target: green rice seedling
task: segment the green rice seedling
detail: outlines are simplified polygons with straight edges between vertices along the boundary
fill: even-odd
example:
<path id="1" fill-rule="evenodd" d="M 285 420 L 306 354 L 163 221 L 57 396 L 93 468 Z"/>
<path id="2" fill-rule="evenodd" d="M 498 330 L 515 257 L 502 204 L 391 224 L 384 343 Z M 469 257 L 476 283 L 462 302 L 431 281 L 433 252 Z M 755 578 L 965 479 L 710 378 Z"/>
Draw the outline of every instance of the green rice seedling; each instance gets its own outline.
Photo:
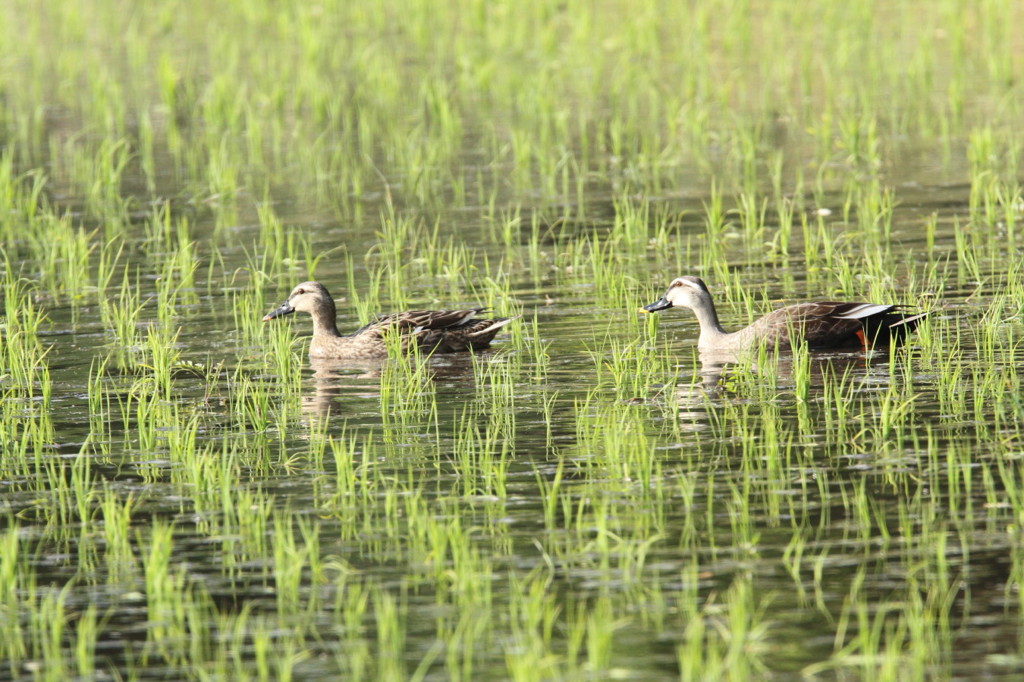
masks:
<path id="1" fill-rule="evenodd" d="M 931 655 L 941 650 L 943 645 L 935 639 L 935 634 L 941 632 L 941 628 L 936 629 L 923 612 L 927 610 L 920 591 L 916 589 L 907 595 L 906 607 L 896 603 L 885 603 L 875 606 L 859 595 L 851 599 L 851 609 L 856 611 L 856 632 L 849 645 L 837 653 L 830 663 L 840 669 L 848 667 L 857 668 L 860 672 L 886 679 L 895 679 L 907 669 L 922 675 L 925 669 L 941 664 L 940 660 L 933 659 Z M 805 670 L 809 674 L 814 674 L 825 666 Z M 929 640 L 931 646 L 926 650 L 919 645 Z M 921 635 L 924 640 L 916 640 L 916 635 Z"/>
<path id="2" fill-rule="evenodd" d="M 798 426 L 802 432 L 810 433 L 813 429 L 809 406 L 811 400 L 812 364 L 811 354 L 806 343 L 795 334 L 790 337 L 799 340 L 792 347 L 792 368 L 793 396 L 795 403 Z"/>
<path id="3" fill-rule="evenodd" d="M 974 246 L 973 241 L 968 228 L 961 225 L 958 219 L 954 218 L 954 234 L 955 251 L 958 255 L 956 260 L 958 284 L 972 283 L 976 285 L 985 280 L 979 260 L 978 250 Z"/>
<path id="4" fill-rule="evenodd" d="M 475 378 L 481 405 L 486 405 L 488 410 L 492 412 L 493 418 L 507 421 L 509 428 L 514 428 L 518 405 L 525 400 L 529 400 L 533 396 L 523 396 L 519 391 L 525 376 L 534 372 L 535 368 L 526 365 L 531 359 L 515 353 L 491 353 L 473 356 Z M 514 435 L 509 431 L 508 436 Z"/>
<path id="5" fill-rule="evenodd" d="M 126 267 L 123 274 L 119 293 L 115 298 L 101 297 L 100 302 L 100 313 L 105 329 L 113 334 L 115 342 L 114 356 L 120 370 L 128 369 L 134 364 L 133 357 L 141 351 L 143 342 L 142 334 L 141 315 L 146 303 L 140 300 L 139 273 L 137 269 L 133 277 Z"/>
<path id="6" fill-rule="evenodd" d="M 68 496 L 67 507 L 61 513 L 69 526 L 72 519 L 76 519 L 86 527 L 91 524 L 95 511 L 95 499 L 98 495 L 95 486 L 94 476 L 92 472 L 92 457 L 88 450 L 88 442 L 82 445 L 82 451 L 68 466 L 70 473 L 61 472 L 67 483 L 60 483 L 53 481 L 58 497 Z"/>
<path id="7" fill-rule="evenodd" d="M 393 207 L 389 205 L 387 214 L 381 216 L 381 228 L 377 234 L 378 241 L 373 256 L 379 261 L 380 265 L 390 276 L 383 283 L 394 281 L 404 272 L 405 258 L 417 252 L 421 241 L 429 238 L 426 228 L 411 215 L 396 214 Z M 391 297 L 397 302 L 402 301 L 402 295 L 396 288 L 389 293 L 399 295 Z"/>
<path id="8" fill-rule="evenodd" d="M 602 596 L 597 602 L 587 616 L 586 629 L 586 646 L 587 658 L 586 669 L 594 673 L 609 669 L 611 662 L 611 651 L 617 624 L 613 616 L 613 612 L 610 600 Z"/>
<path id="9" fill-rule="evenodd" d="M 99 626 L 96 605 L 90 604 L 79 616 L 74 635 L 74 647 L 76 670 L 79 677 L 87 679 L 96 675 L 96 650 L 99 637 Z"/>
<path id="10" fill-rule="evenodd" d="M 551 341 L 545 340 L 537 316 L 535 315 L 528 323 L 524 320 L 513 323 L 510 327 L 510 343 L 514 348 L 523 350 L 527 355 L 524 369 L 528 370 L 534 382 L 541 382 L 547 377 L 551 364 L 551 357 L 550 353 Z"/>
<path id="11" fill-rule="evenodd" d="M 612 388 L 619 400 L 630 401 L 655 397 L 654 389 L 673 374 L 670 356 L 647 339 L 620 345 L 618 339 L 610 338 L 610 348 L 601 352 L 593 351 L 597 372 L 596 378 L 600 386 Z"/>
<path id="12" fill-rule="evenodd" d="M 830 439 L 837 443 L 850 442 L 853 435 L 851 431 L 857 429 L 853 421 L 853 417 L 856 413 L 854 400 L 860 387 L 855 376 L 853 366 L 846 366 L 841 375 L 833 371 L 828 371 L 823 374 L 823 384 L 820 396 L 823 403 L 830 406 L 823 414 L 825 431 L 830 434 Z"/>
<path id="13" fill-rule="evenodd" d="M 107 297 L 115 276 L 126 268 L 121 263 L 121 258 L 124 252 L 125 241 L 119 236 L 99 244 L 97 261 L 95 267 L 95 296 L 102 301 Z"/>
<path id="14" fill-rule="evenodd" d="M 180 315 L 181 308 L 195 304 L 197 300 L 195 274 L 198 267 L 198 260 L 195 250 L 195 244 L 191 242 L 179 242 L 171 253 L 163 255 L 163 265 L 156 281 L 156 300 L 157 318 L 162 326 L 171 327 L 173 318 Z M 187 226 L 183 230 L 187 235 Z"/>
<path id="15" fill-rule="evenodd" d="M 632 280 L 625 273 L 625 265 L 623 261 L 617 254 L 617 249 L 614 243 L 610 240 L 602 243 L 598 242 L 593 244 L 590 249 L 589 260 L 590 280 L 593 284 L 598 303 L 611 308 L 619 309 L 628 305 L 633 301 Z"/>
<path id="16" fill-rule="evenodd" d="M 142 109 L 138 115 L 138 138 L 136 144 L 136 148 L 141 175 L 145 180 L 147 192 L 151 195 L 155 195 L 157 191 L 157 184 L 156 139 L 156 134 L 154 128 L 153 118 L 148 110 Z"/>
<path id="17" fill-rule="evenodd" d="M 402 597 L 398 599 L 382 588 L 373 589 L 372 596 L 377 635 L 376 675 L 378 679 L 402 679 L 407 675 L 401 654 L 403 650 L 406 636 L 405 623 L 405 613 L 407 608 Z"/>
<path id="18" fill-rule="evenodd" d="M 30 599 L 36 590 L 31 583 L 34 579 L 34 574 L 24 571 L 22 547 L 19 538 L 19 526 L 13 522 L 0 536 L 0 585 L 4 588 L 0 598 L 4 611 L 9 614 L 18 614 L 24 606 L 22 600 Z M 24 629 L 22 619 L 15 617 L 0 619 L 0 634 L 4 635 L 0 641 L 0 654 L 12 665 L 17 665 L 28 657 L 31 637 Z"/>
<path id="19" fill-rule="evenodd" d="M 231 478 L 226 476 L 220 479 L 220 487 L 213 502 L 216 506 L 211 511 L 206 508 L 206 500 L 198 495 L 193 496 L 196 514 L 210 523 L 201 523 L 199 528 L 209 528 L 209 536 L 218 538 L 218 548 L 222 555 L 220 573 L 225 579 L 236 581 L 243 579 L 264 580 L 270 561 L 262 561 L 255 567 L 251 564 L 258 557 L 267 557 L 266 535 L 268 531 L 266 507 L 271 503 L 267 498 L 230 484 Z M 237 454 L 233 459 L 235 464 L 228 469 L 228 474 L 238 474 Z M 251 505 L 244 509 L 235 508 L 241 504 Z M 230 446 L 223 445 L 222 449 L 231 453 Z"/>
<path id="20" fill-rule="evenodd" d="M 337 437 L 327 437 L 334 463 L 333 490 L 330 491 L 330 498 L 322 502 L 327 509 L 347 509 L 355 505 L 355 498 L 361 487 L 362 475 L 369 466 L 372 450 L 369 439 L 360 446 L 357 434 L 350 434 L 344 431 Z"/>
<path id="21" fill-rule="evenodd" d="M 741 193 L 738 198 L 738 208 L 744 243 L 747 249 L 756 250 L 762 247 L 766 237 L 766 218 L 768 206 L 768 201 L 766 197 L 761 199 L 759 205 L 756 194 Z"/>
<path id="22" fill-rule="evenodd" d="M 730 231 L 730 224 L 726 219 L 723 196 L 714 183 L 711 188 L 709 199 L 704 203 L 705 215 L 705 238 L 702 244 L 700 268 L 702 272 L 713 273 L 714 280 L 721 281 L 726 280 L 727 272 L 724 265 L 727 261 L 727 254 L 724 248 Z"/>
<path id="23" fill-rule="evenodd" d="M 84 294 L 91 286 L 90 262 L 94 245 L 90 234 L 73 226 L 69 215 L 60 218 L 48 212 L 39 216 L 34 222 L 33 229 L 28 231 L 30 249 L 40 266 L 40 280 L 43 287 L 54 299 L 78 303 Z"/>
<path id="24" fill-rule="evenodd" d="M 124 444 L 130 447 L 134 442 L 138 442 L 139 450 L 150 451 L 157 446 L 157 431 L 155 420 L 151 418 L 160 407 L 160 402 L 157 396 L 157 389 L 152 377 L 142 377 L 133 381 L 125 391 L 115 394 L 121 423 L 126 424 L 136 424 L 136 428 L 134 433 L 125 432 L 122 436 Z"/>
<path id="25" fill-rule="evenodd" d="M 415 252 L 417 256 L 409 265 L 415 266 L 433 281 L 448 283 L 447 297 L 457 299 L 462 294 L 460 284 L 474 268 L 472 254 L 466 245 L 457 243 L 454 237 L 442 238 L 439 233 L 439 225 L 435 224 L 433 231 L 425 236 L 422 245 L 418 244 Z M 485 262 L 484 278 L 490 276 Z M 413 269 L 407 266 L 407 270 Z"/>
<path id="26" fill-rule="evenodd" d="M 45 206 L 45 191 L 48 177 L 42 172 L 37 170 L 21 175 L 16 171 L 12 154 L 0 154 L 0 208 L 3 216 L 0 220 L 0 228 L 4 245 L 12 245 L 16 244 L 23 228 L 26 223 L 33 223 L 41 207 Z M 9 260 L 10 255 L 5 248 L 5 260 Z"/>
<path id="27" fill-rule="evenodd" d="M 229 281 L 224 284 L 225 297 L 228 301 L 232 316 L 233 328 L 237 330 L 243 347 L 256 349 L 263 344 L 265 334 L 272 333 L 273 328 L 287 327 L 290 335 L 290 325 L 264 325 L 261 318 L 273 305 L 263 288 L 261 276 L 257 275 L 250 279 L 249 285 L 241 289 L 237 288 Z M 234 274 L 239 277 L 244 276 L 240 273 Z"/>
<path id="28" fill-rule="evenodd" d="M 485 235 L 490 242 L 503 245 L 504 261 L 519 264 L 521 251 L 525 236 L 523 227 L 524 219 L 520 211 L 513 208 L 502 212 L 498 215 L 494 215 L 497 210 L 493 205 L 493 199 L 488 201 L 488 212 L 490 217 L 484 217 L 481 221 L 481 227 L 487 229 Z"/>
<path id="29" fill-rule="evenodd" d="M 464 413 L 457 426 L 454 436 L 453 451 L 451 457 L 459 474 L 459 484 L 465 496 L 490 495 L 502 498 L 507 494 L 506 485 L 509 463 L 512 454 L 509 444 L 509 436 L 514 434 L 514 412 L 495 406 L 504 414 L 509 416 L 507 420 L 493 417 L 487 421 L 483 431 L 478 425 L 479 414 Z"/>
<path id="30" fill-rule="evenodd" d="M 258 266 L 253 264 L 252 269 L 257 272 L 264 273 L 270 278 L 290 270 L 285 266 L 286 262 L 294 262 L 295 253 L 289 253 L 289 237 L 291 233 L 285 230 L 284 225 L 270 203 L 263 203 L 257 209 L 260 227 L 258 252 L 261 256 L 261 260 Z"/>
<path id="31" fill-rule="evenodd" d="M 272 552 L 272 548 L 268 547 L 272 525 L 274 498 L 260 490 L 232 490 L 225 488 L 221 498 L 223 507 L 221 511 L 224 519 L 231 522 L 225 524 L 238 534 L 240 541 L 238 550 L 242 563 L 269 556 Z M 269 577 L 272 567 L 268 565 L 259 571 L 265 579 Z"/>
<path id="32" fill-rule="evenodd" d="M 305 545 L 300 548 L 297 543 L 290 514 L 275 513 L 273 517 L 274 587 L 278 614 L 285 618 L 296 615 L 302 606 L 300 595 L 309 556 L 318 547 Z M 307 605 L 312 608 L 315 604 L 311 603 Z M 311 537 L 316 536 L 305 533 Z"/>
<path id="33" fill-rule="evenodd" d="M 305 349 L 297 345 L 303 342 L 302 338 L 296 339 L 289 323 L 280 325 L 263 325 L 264 332 L 263 341 L 261 345 L 265 347 L 264 357 L 266 366 L 273 368 L 275 376 L 287 386 L 297 389 L 302 376 L 301 371 L 304 361 Z M 249 378 L 240 372 L 237 377 L 238 381 L 249 382 Z M 265 394 L 263 397 L 269 399 Z"/>
<path id="34" fill-rule="evenodd" d="M 655 213 L 649 230 L 651 234 L 647 242 L 648 249 L 658 254 L 673 253 L 676 257 L 674 272 L 683 271 L 683 263 L 689 263 L 693 260 L 689 235 L 684 241 L 682 233 L 682 226 L 686 213 L 681 211 L 674 211 L 667 205 L 655 205 L 650 208 Z"/>
<path id="35" fill-rule="evenodd" d="M 239 480 L 241 467 L 239 451 L 245 447 L 225 442 L 212 442 L 189 451 L 182 452 L 173 450 L 174 444 L 169 445 L 170 455 L 175 463 L 168 475 L 169 481 L 184 492 L 191 504 L 198 531 L 213 534 L 223 525 L 218 517 L 225 499 Z M 189 420 L 188 427 L 193 428 L 194 420 Z"/>
<path id="36" fill-rule="evenodd" d="M 158 656 L 166 662 L 172 664 L 181 663 L 180 646 L 187 636 L 185 629 L 183 596 L 185 587 L 183 571 L 173 571 L 172 560 L 174 527 L 156 522 L 150 529 L 148 547 L 143 544 L 147 541 L 140 535 L 136 541 L 148 550 L 143 556 L 146 602 L 150 627 L 147 639 L 147 655 Z"/>
<path id="37" fill-rule="evenodd" d="M 857 222 L 864 236 L 866 244 L 870 246 L 885 247 L 891 243 L 892 237 L 892 216 L 894 208 L 894 201 L 891 191 L 886 188 L 881 187 L 877 181 L 866 184 L 860 182 L 856 187 L 856 198 L 851 198 L 856 214 Z"/>
<path id="38" fill-rule="evenodd" d="M 188 461 L 199 451 L 198 434 L 201 427 L 202 418 L 197 414 L 189 410 L 187 405 L 174 404 L 161 411 L 160 415 L 161 419 L 166 421 L 162 442 L 171 460 L 181 464 L 195 464 Z"/>
<path id="39" fill-rule="evenodd" d="M 825 219 L 826 208 L 821 208 L 812 216 L 802 215 L 801 220 L 801 232 L 803 247 L 803 258 L 808 272 L 812 273 L 819 270 L 832 268 L 832 260 L 835 253 L 832 243 L 833 239 Z"/>
<path id="40" fill-rule="evenodd" d="M 69 617 L 67 610 L 67 599 L 73 585 L 69 584 L 58 590 L 54 588 L 43 590 L 30 613 L 31 622 L 30 626 L 33 658 L 40 661 L 42 666 L 54 680 L 71 673 L 68 667 L 70 661 L 63 648 Z"/>
<path id="41" fill-rule="evenodd" d="M 106 235 L 108 239 L 121 230 L 126 220 L 131 204 L 120 191 L 122 177 L 131 157 L 131 143 L 123 138 L 112 140 L 108 138 L 102 141 L 95 153 L 94 162 L 94 170 L 90 174 L 92 181 L 85 192 L 87 209 L 96 218 L 103 221 Z"/>
<path id="42" fill-rule="evenodd" d="M 34 400 L 41 398 L 42 402 L 33 411 L 41 415 L 49 415 L 49 398 L 52 390 L 48 365 L 46 359 L 50 349 L 43 346 L 38 335 L 46 318 L 43 312 L 37 309 L 32 299 L 32 290 L 24 280 L 13 280 L 8 271 L 3 325 L 0 329 L 0 365 L 5 375 L 5 392 L 11 397 L 17 397 L 30 406 Z"/>
<path id="43" fill-rule="evenodd" d="M 636 200 L 632 195 L 624 194 L 613 199 L 614 219 L 607 239 L 617 244 L 621 249 L 620 254 L 631 260 L 635 259 L 639 260 L 644 257 L 649 236 L 649 231 L 652 220 L 651 213 L 651 203 L 645 200 Z"/>
<path id="44" fill-rule="evenodd" d="M 872 175 L 881 165 L 880 143 L 877 118 L 867 110 L 858 111 L 854 109 L 840 114 L 837 124 L 839 135 L 839 149 L 846 154 L 845 161 L 851 168 L 860 169 Z"/>
<path id="45" fill-rule="evenodd" d="M 254 606 L 251 602 L 243 605 L 237 612 L 223 613 L 218 611 L 214 613 L 216 631 L 223 634 L 223 639 L 214 652 L 208 666 L 214 674 L 223 677 L 250 677 L 255 673 L 252 661 L 256 656 L 256 641 L 260 642 L 259 646 L 265 647 L 266 639 L 259 625 L 255 623 L 252 614 Z"/>
<path id="46" fill-rule="evenodd" d="M 104 554 L 107 580 L 111 583 L 127 584 L 136 577 L 137 561 L 133 552 L 132 537 L 130 532 L 132 513 L 137 503 L 134 497 L 130 495 L 124 500 L 108 486 L 100 503 L 103 520 L 103 531 L 105 543 Z"/>
<path id="47" fill-rule="evenodd" d="M 492 582 L 486 578 L 492 572 L 492 559 L 485 556 L 472 540 L 468 531 L 466 516 L 459 503 L 444 503 L 443 507 L 448 511 L 444 519 L 435 521 L 426 513 L 409 514 L 411 532 L 426 537 L 424 548 L 428 550 L 425 562 L 434 576 L 435 598 L 439 603 L 451 603 L 461 611 L 488 609 L 494 598 Z M 410 497 L 410 501 L 417 499 L 417 504 L 409 508 L 410 511 L 426 512 L 422 499 Z"/>
<path id="48" fill-rule="evenodd" d="M 372 314 L 381 312 L 380 293 L 385 272 L 383 268 L 377 268 L 368 272 L 369 286 L 363 285 L 360 289 L 355 279 L 356 271 L 351 258 L 346 256 L 347 264 L 345 269 L 347 282 L 348 297 L 351 305 L 356 311 L 359 320 L 368 320 Z M 392 302 L 397 307 L 402 307 L 403 304 L 397 301 Z M 401 301 L 405 300 L 404 296 Z"/>
<path id="49" fill-rule="evenodd" d="M 1024 194 L 1019 183 L 1000 184 L 997 189 L 996 198 L 998 206 L 1002 209 L 1001 221 L 1008 243 L 1015 246 L 1018 242 L 1018 223 L 1024 213 Z"/>
<path id="50" fill-rule="evenodd" d="M 419 678 L 423 678 L 434 662 L 434 655 L 440 655 L 442 645 L 444 641 L 444 661 L 446 671 L 451 679 L 472 679 L 476 668 L 475 661 L 488 642 L 490 633 L 490 614 L 486 612 L 467 610 L 459 614 L 458 621 L 439 634 L 437 644 L 421 661 L 415 674 Z"/>
<path id="51" fill-rule="evenodd" d="M 752 193 L 756 191 L 759 185 L 759 156 L 760 140 L 763 135 L 760 121 L 751 122 L 743 121 L 738 119 L 732 123 L 731 130 L 732 135 L 731 144 L 731 159 L 736 165 L 740 191 L 744 193 Z"/>
<path id="52" fill-rule="evenodd" d="M 109 238 L 121 231 L 127 218 L 129 200 L 120 193 L 122 175 L 128 164 L 130 153 L 130 143 L 125 139 L 100 138 L 98 143 L 88 141 L 78 134 L 73 134 L 62 140 L 52 137 L 50 155 L 54 162 L 54 183 L 59 186 L 71 185 L 74 195 L 82 197 L 88 217 L 104 224 L 105 237 Z"/>
<path id="53" fill-rule="evenodd" d="M 683 676 L 710 677 L 741 680 L 765 670 L 763 658 L 767 649 L 767 624 L 763 619 L 763 609 L 752 603 L 754 598 L 748 579 L 737 577 L 724 597 L 725 603 L 720 605 L 710 601 L 686 624 L 683 643 L 677 648 L 677 660 Z"/>
<path id="54" fill-rule="evenodd" d="M 558 527 L 558 513 L 560 509 L 560 504 L 565 498 L 560 494 L 562 489 L 565 466 L 564 460 L 559 460 L 558 465 L 553 475 L 548 478 L 542 475 L 539 471 L 535 472 L 540 500 L 543 506 L 545 526 L 548 531 L 555 531 Z"/>
<path id="55" fill-rule="evenodd" d="M 388 347 L 388 359 L 382 370 L 380 386 L 381 415 L 384 425 L 394 424 L 406 427 L 416 423 L 432 424 L 436 429 L 438 407 L 429 367 L 420 353 L 418 346 L 411 346 L 410 352 L 406 352 L 399 334 L 388 334 L 385 339 Z"/>
<path id="56" fill-rule="evenodd" d="M 172 385 L 173 371 L 178 362 L 180 355 L 178 340 L 180 329 L 171 330 L 167 327 L 162 325 L 149 325 L 146 329 L 146 336 L 140 367 L 148 370 L 160 397 L 166 401 L 170 401 L 172 397 Z"/>
<path id="57" fill-rule="evenodd" d="M 333 614 L 333 621 L 338 624 L 341 634 L 338 650 L 334 655 L 340 671 L 349 675 L 354 679 L 365 679 L 370 673 L 373 660 L 368 638 L 364 636 L 370 597 L 370 591 L 363 582 L 352 580 L 343 573 L 339 578 L 339 589 L 335 589 L 336 601 Z"/>
<path id="58" fill-rule="evenodd" d="M 509 616 L 511 628 L 510 641 L 504 646 L 506 671 L 517 680 L 546 679 L 557 676 L 560 671 L 559 658 L 555 652 L 556 642 L 554 635 L 558 621 L 559 607 L 549 590 L 552 580 L 551 572 L 542 566 L 523 577 L 511 573 L 509 580 L 511 594 L 509 601 Z"/>
<path id="59" fill-rule="evenodd" d="M 1014 181 L 1006 182 L 1000 180 L 992 171 L 984 171 L 972 178 L 970 201 L 970 211 L 971 219 L 977 230 L 987 237 L 985 243 L 991 258 L 997 258 L 1007 244 L 1015 247 L 1017 242 L 1017 225 L 1022 209 L 1020 184 Z"/>
<path id="60" fill-rule="evenodd" d="M 173 218 L 170 202 L 164 201 L 154 205 L 147 219 L 143 224 L 143 242 L 148 252 L 164 255 L 172 250 L 176 244 L 180 242 L 178 231 L 182 226 L 187 226 L 187 222 L 180 222 L 176 224 Z"/>
<path id="61" fill-rule="evenodd" d="M 976 178 L 986 173 L 995 170 L 998 164 L 997 137 L 991 125 L 970 130 L 968 136 L 967 157 L 970 164 L 970 174 L 972 178 Z"/>
<path id="62" fill-rule="evenodd" d="M 545 248 L 546 232 L 543 226 L 541 212 L 533 212 L 530 221 L 529 237 L 525 247 L 525 258 L 527 262 L 527 267 L 535 287 L 540 288 L 544 277 L 552 267 L 551 255 Z"/>
<path id="63" fill-rule="evenodd" d="M 596 395 L 592 394 L 578 409 L 582 416 L 577 418 L 577 435 L 580 449 L 585 453 L 600 454 L 600 459 L 587 459 L 588 464 L 596 467 L 601 477 L 638 486 L 637 493 L 646 496 L 655 490 L 654 482 L 659 473 L 658 466 L 654 458 L 652 444 L 646 428 L 648 416 L 636 406 L 617 402 L 606 406 L 602 405 L 594 406 Z"/>

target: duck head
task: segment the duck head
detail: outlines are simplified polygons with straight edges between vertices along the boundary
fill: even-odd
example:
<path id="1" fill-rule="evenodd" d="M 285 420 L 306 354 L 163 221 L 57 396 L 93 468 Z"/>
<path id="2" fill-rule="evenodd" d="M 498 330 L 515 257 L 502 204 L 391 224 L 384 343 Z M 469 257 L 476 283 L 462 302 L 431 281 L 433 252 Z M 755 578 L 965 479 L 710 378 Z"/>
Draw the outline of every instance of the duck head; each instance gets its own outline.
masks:
<path id="1" fill-rule="evenodd" d="M 318 282 L 312 281 L 307 281 L 296 286 L 289 295 L 286 301 L 278 307 L 265 315 L 262 321 L 266 321 L 296 312 L 304 312 L 316 316 L 323 315 L 329 319 L 333 320 L 335 313 L 334 301 L 326 288 Z"/>
<path id="2" fill-rule="evenodd" d="M 640 308 L 640 312 L 646 313 L 659 311 L 674 307 L 684 307 L 694 310 L 711 305 L 711 296 L 704 282 L 699 278 L 692 276 L 683 276 L 674 279 L 663 296 L 654 302 Z"/>

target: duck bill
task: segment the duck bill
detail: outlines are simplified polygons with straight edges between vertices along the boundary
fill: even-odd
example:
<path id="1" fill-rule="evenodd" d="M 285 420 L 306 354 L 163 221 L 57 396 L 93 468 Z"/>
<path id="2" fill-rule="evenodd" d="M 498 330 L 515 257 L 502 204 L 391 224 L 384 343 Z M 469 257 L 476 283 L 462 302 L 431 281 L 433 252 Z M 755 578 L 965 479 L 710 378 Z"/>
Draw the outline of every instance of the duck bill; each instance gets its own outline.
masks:
<path id="1" fill-rule="evenodd" d="M 653 302 L 640 308 L 638 312 L 647 313 L 655 312 L 670 308 L 672 307 L 672 303 L 663 297 Z"/>
<path id="2" fill-rule="evenodd" d="M 263 321 L 265 322 L 278 317 L 290 314 L 295 312 L 295 310 L 289 303 L 285 302 L 285 303 L 265 315 Z"/>

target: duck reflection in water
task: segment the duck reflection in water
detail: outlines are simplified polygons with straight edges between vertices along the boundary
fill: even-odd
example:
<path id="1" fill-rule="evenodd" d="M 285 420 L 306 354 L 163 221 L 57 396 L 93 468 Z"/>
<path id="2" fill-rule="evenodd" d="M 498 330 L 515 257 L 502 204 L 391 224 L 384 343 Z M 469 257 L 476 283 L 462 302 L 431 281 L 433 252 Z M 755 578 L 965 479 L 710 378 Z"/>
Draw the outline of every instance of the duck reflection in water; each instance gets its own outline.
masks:
<path id="1" fill-rule="evenodd" d="M 364 408 L 367 413 L 379 417 L 381 406 L 381 381 L 387 381 L 387 372 L 396 370 L 388 365 L 395 359 L 338 359 L 310 358 L 313 390 L 302 397 L 302 410 L 307 413 L 328 416 L 332 414 L 351 414 Z M 423 390 L 435 390 L 439 382 L 451 385 L 454 392 L 460 395 L 469 395 L 475 388 L 474 354 L 461 353 L 435 355 L 417 358 L 402 358 L 397 362 L 413 362 L 420 363 L 414 371 L 423 371 L 423 382 L 431 382 L 434 386 Z M 496 355 L 497 351 L 488 350 L 476 353 L 476 357 Z"/>

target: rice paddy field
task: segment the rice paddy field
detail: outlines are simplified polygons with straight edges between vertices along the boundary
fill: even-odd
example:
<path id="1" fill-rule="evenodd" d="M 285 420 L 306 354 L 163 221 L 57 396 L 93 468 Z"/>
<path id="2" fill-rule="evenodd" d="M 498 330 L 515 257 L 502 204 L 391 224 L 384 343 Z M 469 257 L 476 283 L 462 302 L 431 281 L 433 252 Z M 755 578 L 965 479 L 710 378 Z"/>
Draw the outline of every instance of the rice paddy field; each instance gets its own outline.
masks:
<path id="1" fill-rule="evenodd" d="M 0 680 L 750 680 L 1010 680 L 1024 675 L 1024 197 L 1024 6 L 1014 0 L 866 0 L 859 2 L 736 0 L 468 0 L 262 1 L 5 0 L 0 14 Z M 879 301 L 933 311 L 904 347 L 851 353 L 765 351 L 724 364 L 702 361 L 690 312 L 636 313 L 684 273 L 706 279 L 730 330 L 783 303 L 814 299 Z M 516 319 L 485 352 L 358 362 L 309 360 L 309 317 L 261 322 L 298 281 L 320 279 L 338 299 L 339 328 L 351 332 L 380 311 L 481 306 Z"/>

